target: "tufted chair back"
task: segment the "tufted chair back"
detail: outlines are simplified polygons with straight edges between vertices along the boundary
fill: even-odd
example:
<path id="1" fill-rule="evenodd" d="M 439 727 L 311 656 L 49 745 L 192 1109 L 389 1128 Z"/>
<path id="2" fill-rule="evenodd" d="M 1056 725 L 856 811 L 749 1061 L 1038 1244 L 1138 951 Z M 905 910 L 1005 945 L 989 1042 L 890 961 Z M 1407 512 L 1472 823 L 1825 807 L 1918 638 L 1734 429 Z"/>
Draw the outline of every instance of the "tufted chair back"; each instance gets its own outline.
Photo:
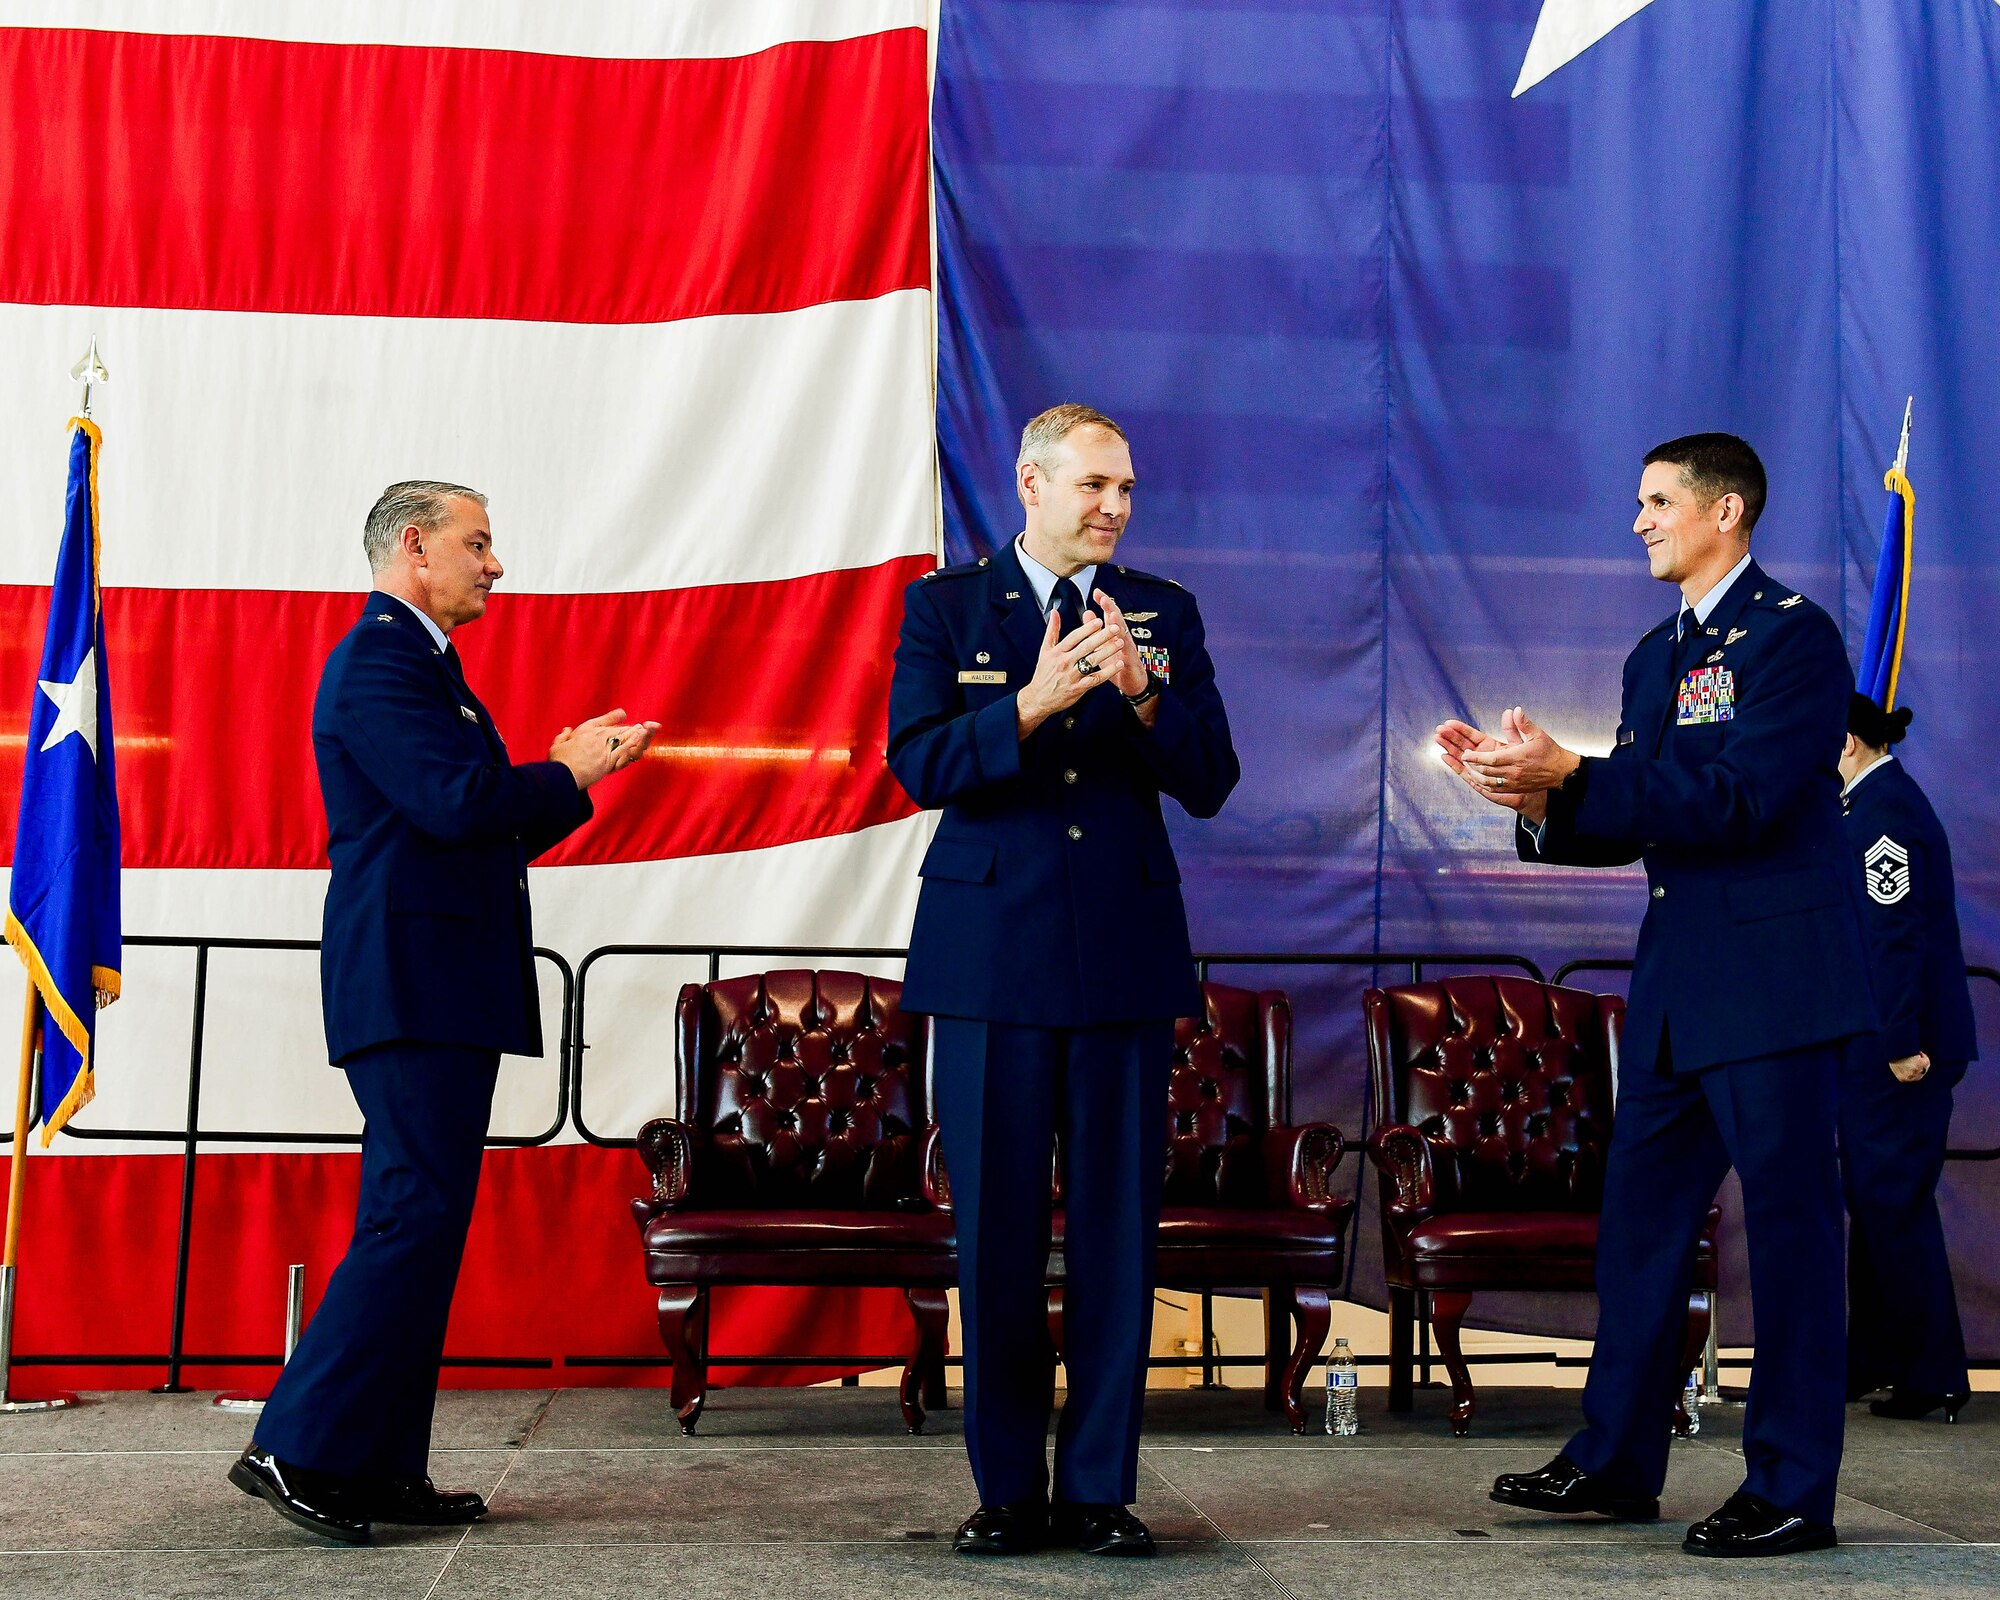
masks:
<path id="1" fill-rule="evenodd" d="M 889 1208 L 919 1201 L 921 1139 L 930 1115 L 928 1020 L 900 1010 L 900 983 L 843 971 L 788 970 L 720 980 L 682 988 L 676 1010 L 676 1075 L 680 1119 L 693 1133 L 696 1191 L 708 1207 L 809 1208 Z"/>
<path id="2" fill-rule="evenodd" d="M 1623 1000 L 1513 977 L 1475 976 L 1368 991 L 1365 1003 L 1377 1121 L 1412 1125 L 1426 1137 L 1436 1175 L 1438 1211 L 1598 1210 L 1612 1123 L 1612 1089 Z"/>
<path id="3" fill-rule="evenodd" d="M 1202 1015 L 1176 1021 L 1170 1086 L 1167 1164 L 1164 1203 L 1171 1205 L 1259 1205 L 1265 1197 L 1261 1140 L 1269 1128 L 1289 1124 L 1292 1052 L 1291 1012 L 1282 991 L 1261 992 L 1204 982 Z"/>

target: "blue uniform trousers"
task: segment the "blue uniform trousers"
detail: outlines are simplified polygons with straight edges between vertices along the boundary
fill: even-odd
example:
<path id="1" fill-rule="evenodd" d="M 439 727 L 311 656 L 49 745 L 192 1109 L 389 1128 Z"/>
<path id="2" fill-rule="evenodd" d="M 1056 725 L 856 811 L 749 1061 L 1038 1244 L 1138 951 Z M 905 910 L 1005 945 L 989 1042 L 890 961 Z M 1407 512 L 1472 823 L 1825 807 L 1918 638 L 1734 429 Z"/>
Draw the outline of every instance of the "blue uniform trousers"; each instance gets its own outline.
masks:
<path id="1" fill-rule="evenodd" d="M 1828 1044 L 1676 1077 L 1663 1070 L 1622 1070 L 1601 1218 L 1596 1269 L 1599 1299 L 1596 1344 L 1583 1403 L 1587 1426 L 1565 1448 L 1573 1463 L 1625 1493 L 1657 1496 L 1665 1480 L 1674 1404 L 1687 1375 L 1677 1368 L 1698 1237 L 1721 1182 L 1733 1165 L 1741 1180 L 1757 1345 L 1743 1436 L 1747 1490 L 1790 1512 L 1831 1523 L 1844 1427 L 1843 1240 L 1836 1143 L 1837 1047 Z"/>
<path id="2" fill-rule="evenodd" d="M 1908 1085 L 1894 1080 L 1875 1039 L 1862 1039 L 1844 1058 L 1839 1111 L 1841 1166 L 1849 1218 L 1849 1391 L 1858 1393 L 1889 1385 L 1924 1394 L 1962 1393 L 1970 1389 L 1965 1346 L 1935 1192 L 1942 1173 L 1955 1087 L 1965 1072 L 1965 1063 L 1935 1063 L 1923 1079 Z"/>
<path id="3" fill-rule="evenodd" d="M 1054 1137 L 1063 1133 L 1066 1278 L 1063 1338 L 1068 1390 L 1056 1436 L 1055 1497 L 1075 1503 L 1128 1504 L 1137 1499 L 1137 1454 L 1151 1330 L 1158 1221 L 1164 1177 L 1172 1023 L 1161 1022 L 1062 1030 L 938 1017 L 936 1021 L 936 1098 L 957 1227 L 965 1376 L 965 1428 L 970 1462 L 983 1505 L 1031 1501 L 1048 1493 L 1046 1439 L 1053 1402 L 1053 1370 L 1045 1313 Z"/>
<path id="4" fill-rule="evenodd" d="M 475 1199 L 499 1060 L 498 1052 L 466 1047 L 400 1043 L 374 1048 L 342 1063 L 365 1120 L 355 1234 L 256 1425 L 255 1442 L 285 1462 L 326 1473 L 425 1477 L 437 1381 L 448 1316 Z"/>

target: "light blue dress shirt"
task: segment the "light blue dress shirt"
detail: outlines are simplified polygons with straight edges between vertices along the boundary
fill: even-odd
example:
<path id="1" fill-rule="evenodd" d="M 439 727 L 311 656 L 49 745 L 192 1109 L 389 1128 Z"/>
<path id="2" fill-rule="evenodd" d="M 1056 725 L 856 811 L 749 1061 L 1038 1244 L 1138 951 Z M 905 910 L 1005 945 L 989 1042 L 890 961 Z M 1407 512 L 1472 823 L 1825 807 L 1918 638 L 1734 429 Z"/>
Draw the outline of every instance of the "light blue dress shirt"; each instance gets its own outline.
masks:
<path id="1" fill-rule="evenodd" d="M 1023 570 L 1037 598 L 1039 608 L 1045 617 L 1051 608 L 1056 584 L 1060 581 L 1058 575 L 1037 561 L 1027 553 L 1023 539 L 1018 536 L 1015 542 L 1015 552 Z M 1097 565 L 1092 563 L 1071 576 L 1077 584 L 1086 608 L 1091 608 L 1091 599 Z"/>
<path id="2" fill-rule="evenodd" d="M 439 653 L 444 654 L 448 647 L 448 637 L 433 619 L 419 607 L 401 596 L 392 594 L 391 597 L 404 604 L 423 625 L 435 641 Z"/>

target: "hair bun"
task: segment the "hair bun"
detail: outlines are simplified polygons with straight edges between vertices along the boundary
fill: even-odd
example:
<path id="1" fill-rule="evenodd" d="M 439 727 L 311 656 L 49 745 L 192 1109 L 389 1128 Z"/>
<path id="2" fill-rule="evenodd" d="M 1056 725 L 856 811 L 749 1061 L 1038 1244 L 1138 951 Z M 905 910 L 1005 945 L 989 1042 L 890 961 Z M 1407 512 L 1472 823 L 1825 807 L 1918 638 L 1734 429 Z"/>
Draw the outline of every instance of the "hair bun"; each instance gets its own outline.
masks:
<path id="1" fill-rule="evenodd" d="M 1889 743 L 1893 745 L 1906 737 L 1913 718 L 1913 709 L 1904 705 L 1896 708 L 1888 713 L 1886 719 L 1888 726 Z"/>

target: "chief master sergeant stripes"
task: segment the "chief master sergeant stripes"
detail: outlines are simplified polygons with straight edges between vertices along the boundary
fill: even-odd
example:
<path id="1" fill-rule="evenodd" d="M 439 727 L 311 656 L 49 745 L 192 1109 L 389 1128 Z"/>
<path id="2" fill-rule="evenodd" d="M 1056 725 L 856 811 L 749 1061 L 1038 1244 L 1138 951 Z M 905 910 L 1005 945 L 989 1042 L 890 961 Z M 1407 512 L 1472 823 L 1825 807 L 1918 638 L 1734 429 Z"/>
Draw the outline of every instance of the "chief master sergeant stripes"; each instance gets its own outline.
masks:
<path id="1" fill-rule="evenodd" d="M 944 812 L 925 862 L 902 1002 L 935 1017 L 937 1103 L 959 1243 L 968 1449 L 982 1504 L 955 1541 L 961 1553 L 1006 1554 L 1034 1547 L 1049 1533 L 1097 1554 L 1151 1554 L 1151 1535 L 1131 1513 L 1151 1317 L 1173 1019 L 1200 1009 L 1176 862 L 1161 813 L 1162 793 L 1199 818 L 1217 813 L 1240 775 L 1194 598 L 1173 582 L 1109 564 L 1129 518 L 1132 471 L 1124 434 L 1088 407 L 1062 406 L 1035 418 L 1024 432 L 1015 485 L 1027 513 L 1024 535 L 993 555 L 910 586 L 890 699 L 889 766 L 914 800 Z M 1051 1153 L 1062 1129 L 1067 1276 L 1063 1347 L 1069 1387 L 1057 1437 L 1053 1511 L 1045 1453 L 1054 1372 L 1045 1329 L 1044 1277 L 1050 1245 Z"/>
<path id="2" fill-rule="evenodd" d="M 1750 531 L 1765 501 L 1765 472 L 1750 446 L 1726 434 L 1675 439 L 1647 454 L 1635 530 L 1646 542 L 1652 576 L 1681 587 L 1679 612 L 1643 637 L 1626 661 L 1617 741 L 1608 759 L 1582 758 L 1556 744 L 1517 707 L 1505 712 L 1500 740 L 1454 720 L 1438 730 L 1447 761 L 1483 796 L 1515 810 L 1521 858 L 1580 867 L 1644 863 L 1649 891 L 1635 955 L 1598 1241 L 1599 1320 L 1580 1433 L 1540 1472 L 1502 1475 L 1493 1498 L 1533 1509 L 1655 1518 L 1667 1467 L 1671 1408 L 1686 1374 L 1676 1368 L 1698 1236 L 1722 1179 L 1733 1165 L 1741 1178 L 1757 1342 L 1744 1435 L 1744 1488 L 1689 1531 L 1684 1548 L 1700 1555 L 1763 1555 L 1830 1545 L 1843 1424 L 1842 1226 L 1834 1131 L 1840 1042 L 1874 1028 L 1861 935 L 1859 878 L 1848 861 L 1836 776 L 1852 679 L 1838 630 L 1824 611 L 1772 581 L 1749 555 Z"/>

